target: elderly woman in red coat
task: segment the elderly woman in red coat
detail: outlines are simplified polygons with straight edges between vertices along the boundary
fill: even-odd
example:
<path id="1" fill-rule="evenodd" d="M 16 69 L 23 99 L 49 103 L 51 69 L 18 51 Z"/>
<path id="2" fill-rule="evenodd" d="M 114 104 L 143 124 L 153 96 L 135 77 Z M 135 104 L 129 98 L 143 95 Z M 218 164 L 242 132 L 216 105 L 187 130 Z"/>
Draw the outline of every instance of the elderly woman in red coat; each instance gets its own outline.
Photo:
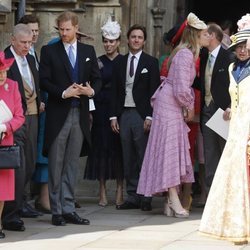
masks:
<path id="1" fill-rule="evenodd" d="M 0 51 L 0 100 L 6 105 L 8 110 L 12 113 L 12 118 L 7 119 L 3 121 L 4 115 L 0 113 L 0 130 L 0 135 L 2 139 L 0 141 L 0 145 L 13 145 L 13 132 L 19 128 L 24 122 L 24 118 L 22 106 L 21 101 L 21 97 L 18 88 L 18 84 L 14 81 L 7 78 L 7 71 L 14 61 L 14 58 L 6 59 L 5 58 L 4 52 Z M 14 200 L 14 174 L 15 174 L 13 169 L 8 170 L 0 169 L 0 220 L 4 205 L 4 201 L 9 200 Z M 6 237 L 2 230 L 0 222 L 0 239 Z"/>

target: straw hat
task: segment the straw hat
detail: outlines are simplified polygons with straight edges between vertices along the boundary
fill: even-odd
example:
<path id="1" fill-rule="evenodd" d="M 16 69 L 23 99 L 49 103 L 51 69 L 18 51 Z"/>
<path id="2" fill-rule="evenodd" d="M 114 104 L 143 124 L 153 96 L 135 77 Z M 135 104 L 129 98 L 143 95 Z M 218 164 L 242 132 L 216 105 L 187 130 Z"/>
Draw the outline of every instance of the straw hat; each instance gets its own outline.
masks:
<path id="1" fill-rule="evenodd" d="M 207 25 L 201 20 L 193 13 L 191 11 L 187 17 L 187 24 L 190 26 L 199 30 L 207 29 Z"/>
<path id="2" fill-rule="evenodd" d="M 15 59 L 13 58 L 7 58 L 6 60 L 5 55 L 3 51 L 0 51 L 0 70 L 2 71 L 4 70 L 8 70 L 11 66 L 13 63 Z"/>

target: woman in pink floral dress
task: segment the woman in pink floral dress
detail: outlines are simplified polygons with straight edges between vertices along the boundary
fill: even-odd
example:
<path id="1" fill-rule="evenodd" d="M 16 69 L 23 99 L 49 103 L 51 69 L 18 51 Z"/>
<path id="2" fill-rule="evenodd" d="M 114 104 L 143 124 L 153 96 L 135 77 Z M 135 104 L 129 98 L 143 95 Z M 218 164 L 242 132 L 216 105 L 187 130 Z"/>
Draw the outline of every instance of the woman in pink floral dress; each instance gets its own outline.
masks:
<path id="1" fill-rule="evenodd" d="M 208 43 L 206 25 L 203 21 L 199 20 L 192 12 L 187 16 L 187 25 L 183 32 L 180 43 L 174 50 L 170 56 L 168 74 L 167 78 L 163 77 L 161 85 L 152 97 L 153 113 L 151 129 L 140 176 L 137 192 L 142 195 L 149 196 L 161 193 L 166 193 L 166 199 L 164 212 L 167 216 L 184 217 L 188 217 L 189 213 L 182 206 L 179 199 L 177 191 L 179 185 L 183 183 L 190 183 L 194 181 L 193 170 L 192 164 L 190 159 L 188 133 L 189 129 L 186 122 L 191 121 L 194 115 L 194 94 L 191 85 L 192 85 L 196 74 L 195 67 L 195 62 L 199 55 L 200 48 Z"/>
<path id="2" fill-rule="evenodd" d="M 19 128 L 24 122 L 24 118 L 20 95 L 17 82 L 15 82 L 7 78 L 7 71 L 14 61 L 14 58 L 5 59 L 4 52 L 0 51 L 0 98 L 7 106 L 13 117 L 9 120 L 2 123 L 0 119 L 0 136 L 2 135 L 3 139 L 0 141 L 0 145 L 13 145 L 14 140 L 13 137 L 13 132 Z M 0 172 L 0 239 L 6 237 L 2 230 L 1 225 L 1 217 L 4 205 L 4 201 L 9 200 L 14 200 L 14 169 L 2 169 Z M 1 118 L 1 112 L 0 115 Z"/>

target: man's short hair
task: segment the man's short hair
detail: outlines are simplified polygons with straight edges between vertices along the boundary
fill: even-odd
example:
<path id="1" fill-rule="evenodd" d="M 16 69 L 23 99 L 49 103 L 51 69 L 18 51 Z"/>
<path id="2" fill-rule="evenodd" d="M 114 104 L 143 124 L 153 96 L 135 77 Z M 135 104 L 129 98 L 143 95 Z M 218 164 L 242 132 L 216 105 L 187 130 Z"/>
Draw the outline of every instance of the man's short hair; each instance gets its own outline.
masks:
<path id="1" fill-rule="evenodd" d="M 134 25 L 130 27 L 127 33 L 127 39 L 129 39 L 129 37 L 132 31 L 135 30 L 141 30 L 143 32 L 144 36 L 144 39 L 146 42 L 147 36 L 146 28 L 143 26 L 138 24 L 134 24 Z"/>
<path id="2" fill-rule="evenodd" d="M 38 26 L 40 26 L 40 22 L 38 18 L 34 15 L 24 15 L 19 21 L 18 23 L 28 24 L 31 23 L 38 23 Z"/>
<path id="3" fill-rule="evenodd" d="M 57 17 L 56 22 L 58 28 L 60 26 L 58 25 L 62 22 L 64 22 L 71 21 L 73 26 L 79 25 L 78 24 L 78 17 L 74 12 L 68 11 L 66 11 L 64 12 Z"/>
<path id="4" fill-rule="evenodd" d="M 21 23 L 18 24 L 14 26 L 12 35 L 15 37 L 19 35 L 20 34 L 31 35 L 31 36 L 33 35 L 32 31 L 28 25 Z"/>

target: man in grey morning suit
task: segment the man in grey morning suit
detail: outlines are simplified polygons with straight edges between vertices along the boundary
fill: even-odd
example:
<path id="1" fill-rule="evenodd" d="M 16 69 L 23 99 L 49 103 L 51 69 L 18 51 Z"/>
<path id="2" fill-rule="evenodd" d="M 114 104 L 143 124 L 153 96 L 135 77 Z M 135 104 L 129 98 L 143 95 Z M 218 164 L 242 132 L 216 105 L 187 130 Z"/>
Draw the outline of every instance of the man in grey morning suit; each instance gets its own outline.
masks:
<path id="1" fill-rule="evenodd" d="M 160 83 L 160 77 L 158 64 L 158 60 L 142 51 L 146 40 L 146 32 L 145 27 L 138 25 L 134 25 L 128 30 L 127 37 L 128 41 L 129 53 L 123 57 L 114 65 L 112 86 L 111 113 L 110 117 L 112 130 L 116 133 L 120 133 L 123 153 L 124 173 L 126 181 L 126 188 L 128 196 L 126 201 L 121 205 L 117 206 L 117 209 L 127 209 L 140 208 L 144 211 L 151 211 L 151 198 L 141 196 L 136 193 L 140 171 L 146 146 L 152 118 L 152 108 L 150 104 L 150 99 Z"/>
<path id="2" fill-rule="evenodd" d="M 24 217 L 37 217 L 39 213 L 32 211 L 28 211 L 25 215 L 19 211 L 23 208 L 23 197 L 25 180 L 30 180 L 35 167 L 36 159 L 37 136 L 38 128 L 38 117 L 40 105 L 40 100 L 39 77 L 34 58 L 28 53 L 32 43 L 32 31 L 26 24 L 19 24 L 14 27 L 10 46 L 5 49 L 6 58 L 15 58 L 15 61 L 8 71 L 8 77 L 18 82 L 18 85 L 22 100 L 22 105 L 25 116 L 25 124 L 14 133 L 14 142 L 21 147 L 22 157 L 21 168 L 15 171 L 15 200 L 6 202 L 3 213 L 3 221 L 2 221 L 4 229 L 17 231 L 21 231 L 25 230 L 24 223 L 20 218 L 20 215 Z"/>
<path id="3" fill-rule="evenodd" d="M 226 142 L 225 140 L 205 125 L 208 120 L 214 115 L 218 108 L 225 110 L 230 104 L 230 98 L 228 89 L 229 87 L 229 77 L 228 68 L 233 59 L 231 52 L 226 50 L 220 45 L 223 38 L 223 33 L 220 27 L 215 24 L 208 24 L 209 41 L 208 50 L 204 50 L 201 56 L 200 70 L 201 94 L 201 105 L 202 109 L 201 116 L 201 124 L 204 143 L 205 172 L 205 178 L 207 187 L 209 192 L 213 179 L 214 175 Z"/>
<path id="4" fill-rule="evenodd" d="M 76 33 L 78 29 L 78 19 L 76 13 L 65 11 L 57 19 L 57 24 L 60 34 L 61 40 L 51 45 L 44 46 L 41 51 L 40 68 L 40 74 L 41 88 L 48 92 L 48 102 L 46 112 L 44 154 L 49 158 L 49 186 L 50 202 L 52 214 L 52 225 L 61 226 L 68 222 L 69 223 L 87 225 L 89 221 L 78 216 L 75 211 L 74 200 L 74 190 L 77 176 L 77 169 L 79 166 L 79 159 L 84 141 L 90 144 L 89 107 L 89 97 L 92 97 L 101 88 L 101 79 L 94 49 L 92 46 L 77 42 Z"/>

